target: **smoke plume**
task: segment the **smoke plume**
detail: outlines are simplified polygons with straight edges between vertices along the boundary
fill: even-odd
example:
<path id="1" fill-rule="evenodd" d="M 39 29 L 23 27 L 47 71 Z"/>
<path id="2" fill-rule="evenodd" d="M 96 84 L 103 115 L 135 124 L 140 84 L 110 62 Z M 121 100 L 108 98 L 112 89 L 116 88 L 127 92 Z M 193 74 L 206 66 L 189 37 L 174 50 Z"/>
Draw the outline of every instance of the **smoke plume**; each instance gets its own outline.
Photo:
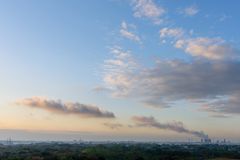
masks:
<path id="1" fill-rule="evenodd" d="M 185 128 L 182 122 L 163 123 L 158 122 L 154 117 L 136 116 L 135 115 L 132 119 L 136 124 L 136 126 L 141 127 L 152 127 L 154 128 L 167 130 L 174 131 L 180 133 L 184 133 L 188 134 L 201 138 L 208 138 L 208 135 L 206 134 L 202 131 L 198 131 L 192 130 Z"/>

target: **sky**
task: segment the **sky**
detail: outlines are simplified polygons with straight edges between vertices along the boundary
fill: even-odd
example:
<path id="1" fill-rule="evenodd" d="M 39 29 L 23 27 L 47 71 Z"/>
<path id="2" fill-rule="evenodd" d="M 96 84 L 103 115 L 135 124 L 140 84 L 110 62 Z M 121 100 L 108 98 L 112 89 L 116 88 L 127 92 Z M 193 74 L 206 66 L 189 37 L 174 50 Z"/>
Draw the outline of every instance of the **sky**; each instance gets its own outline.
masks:
<path id="1" fill-rule="evenodd" d="M 99 0 L 68 1 L 64 0 L 20 1 L 9 0 L 0 2 L 0 139 L 4 140 L 10 137 L 17 140 L 72 140 L 76 139 L 91 140 L 125 140 L 148 141 L 184 141 L 189 140 L 198 141 L 202 138 L 209 137 L 216 140 L 225 138 L 235 142 L 240 142 L 239 116 L 240 112 L 240 45 L 239 18 L 240 14 L 238 1 L 216 0 L 111 0 L 97 1 Z"/>

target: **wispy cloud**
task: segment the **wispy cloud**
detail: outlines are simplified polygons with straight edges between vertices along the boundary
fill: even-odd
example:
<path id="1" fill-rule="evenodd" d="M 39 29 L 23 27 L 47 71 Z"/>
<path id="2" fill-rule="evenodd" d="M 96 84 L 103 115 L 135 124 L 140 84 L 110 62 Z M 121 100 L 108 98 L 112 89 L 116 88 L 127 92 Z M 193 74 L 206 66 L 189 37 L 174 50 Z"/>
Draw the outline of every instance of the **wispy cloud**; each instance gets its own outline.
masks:
<path id="1" fill-rule="evenodd" d="M 162 15 L 167 11 L 162 7 L 157 5 L 154 1 L 155 0 L 133 0 L 133 4 L 134 16 L 136 17 L 143 18 L 147 18 L 154 22 L 152 23 L 159 24 L 163 22 Z"/>
<path id="2" fill-rule="evenodd" d="M 227 118 L 232 117 L 230 115 L 226 115 L 224 112 L 224 114 L 220 113 L 214 113 L 209 115 L 211 116 L 209 117 L 218 118 Z"/>
<path id="3" fill-rule="evenodd" d="M 131 74 L 135 72 L 137 68 L 137 64 L 132 56 L 130 51 L 125 51 L 121 48 L 119 47 L 115 47 L 111 49 L 111 53 L 113 54 L 113 58 L 111 59 L 106 60 L 104 64 L 104 75 L 103 77 L 106 87 L 111 89 L 113 93 L 113 96 L 119 97 L 128 95 L 129 89 L 131 87 L 134 80 L 130 76 Z M 119 92 L 115 92 L 116 90 L 121 91 Z"/>
<path id="4" fill-rule="evenodd" d="M 140 37 L 136 35 L 136 34 L 129 30 L 129 25 L 125 22 L 123 21 L 121 25 L 120 33 L 121 35 L 122 36 L 128 39 L 132 40 L 136 42 L 139 42 L 140 44 L 141 40 Z"/>
<path id="5" fill-rule="evenodd" d="M 212 38 L 206 37 L 200 37 L 192 38 L 191 32 L 187 32 L 181 28 L 170 28 L 164 27 L 166 28 L 162 28 L 159 32 L 161 40 L 166 39 L 171 39 L 171 42 L 173 42 L 175 48 L 182 49 L 185 53 L 189 54 L 194 57 L 207 59 L 214 60 L 231 60 L 238 59 L 240 54 L 240 51 L 232 46 L 231 44 L 227 43 L 224 39 L 217 37 Z"/>
<path id="6" fill-rule="evenodd" d="M 192 5 L 190 6 L 189 6 L 185 8 L 181 11 L 181 13 L 187 16 L 192 16 L 196 15 L 199 11 L 199 10 L 196 5 Z"/>
<path id="7" fill-rule="evenodd" d="M 230 16 L 225 14 L 224 13 L 221 17 L 220 15 L 219 21 L 222 22 L 223 22 L 233 17 Z"/>
<path id="8" fill-rule="evenodd" d="M 151 127 L 159 129 L 168 130 L 180 133 L 184 133 L 199 137 L 200 138 L 208 138 L 208 135 L 206 134 L 202 131 L 197 131 L 188 129 L 185 127 L 184 126 L 182 122 L 179 122 L 175 121 L 171 123 L 161 123 L 157 121 L 154 117 L 137 116 L 133 116 L 132 119 L 136 124 L 136 126 L 143 127 Z"/>
<path id="9" fill-rule="evenodd" d="M 240 101 L 239 96 L 240 98 L 240 92 L 236 92 L 235 94 L 220 98 L 216 100 L 209 102 L 208 102 L 203 105 L 202 106 L 200 110 L 210 112 L 215 114 L 212 115 L 217 115 L 219 118 L 220 116 L 229 117 L 226 115 L 231 114 L 240 114 Z"/>
<path id="10" fill-rule="evenodd" d="M 32 107 L 33 108 L 43 109 L 53 113 L 62 114 L 71 114 L 78 115 L 82 117 L 88 117 L 107 118 L 115 118 L 115 116 L 112 112 L 104 111 L 100 110 L 97 106 L 89 105 L 79 103 L 65 102 L 67 103 L 60 101 L 62 100 L 53 100 L 45 98 L 39 97 L 33 97 L 31 98 L 27 98 L 16 101 L 16 105 Z"/>
<path id="11" fill-rule="evenodd" d="M 184 30 L 180 28 L 169 28 L 165 27 L 161 29 L 160 28 L 159 35 L 160 33 L 160 38 L 169 38 L 167 37 L 175 38 L 179 38 L 183 36 L 184 34 Z"/>
<path id="12" fill-rule="evenodd" d="M 105 126 L 111 129 L 118 129 L 122 127 L 123 127 L 123 125 L 119 123 L 111 123 L 107 122 L 103 124 Z"/>
<path id="13" fill-rule="evenodd" d="M 109 92 L 112 90 L 109 88 L 107 88 L 103 86 L 97 86 L 92 89 L 94 92 Z"/>

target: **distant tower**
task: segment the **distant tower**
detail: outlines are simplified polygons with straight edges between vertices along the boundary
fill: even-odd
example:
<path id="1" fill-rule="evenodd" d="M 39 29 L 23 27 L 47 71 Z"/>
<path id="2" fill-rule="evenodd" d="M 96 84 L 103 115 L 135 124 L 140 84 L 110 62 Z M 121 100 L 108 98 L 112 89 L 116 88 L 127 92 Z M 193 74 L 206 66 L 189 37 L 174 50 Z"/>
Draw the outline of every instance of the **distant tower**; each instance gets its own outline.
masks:
<path id="1" fill-rule="evenodd" d="M 12 145 L 13 143 L 11 137 L 7 139 L 6 144 L 8 145 Z"/>

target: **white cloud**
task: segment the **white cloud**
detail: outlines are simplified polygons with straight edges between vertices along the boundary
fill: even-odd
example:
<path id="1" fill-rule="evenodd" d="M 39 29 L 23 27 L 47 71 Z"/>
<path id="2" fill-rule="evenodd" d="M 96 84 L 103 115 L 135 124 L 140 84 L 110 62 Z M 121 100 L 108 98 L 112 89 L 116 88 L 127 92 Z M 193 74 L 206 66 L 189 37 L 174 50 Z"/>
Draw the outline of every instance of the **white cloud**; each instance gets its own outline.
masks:
<path id="1" fill-rule="evenodd" d="M 183 9 L 182 13 L 188 16 L 192 16 L 196 15 L 199 11 L 200 10 L 196 7 L 198 6 L 193 5 L 188 7 L 187 7 L 184 9 Z"/>
<path id="2" fill-rule="evenodd" d="M 137 42 L 140 42 L 140 38 L 138 36 L 131 32 L 127 30 L 121 29 L 120 32 L 120 34 L 124 37 Z"/>
<path id="3" fill-rule="evenodd" d="M 209 59 L 214 60 L 227 60 L 239 58 L 240 51 L 236 49 L 224 40 L 220 38 L 199 37 L 193 38 L 188 38 L 191 37 L 191 31 L 190 33 L 186 32 L 181 28 L 170 28 L 164 27 L 166 28 L 162 28 L 159 32 L 161 41 L 165 40 L 165 38 L 171 38 L 173 43 L 174 43 L 175 48 L 182 49 L 185 53 L 189 54 L 194 57 Z"/>
<path id="4" fill-rule="evenodd" d="M 184 33 L 183 29 L 179 28 L 170 28 L 164 27 L 166 28 L 162 28 L 159 32 L 160 36 L 160 38 L 172 37 L 170 38 L 179 38 L 183 36 L 184 34 Z"/>
<path id="5" fill-rule="evenodd" d="M 126 22 L 124 20 L 121 24 L 121 28 L 123 29 L 127 29 L 128 27 Z"/>
<path id="6" fill-rule="evenodd" d="M 137 68 L 137 65 L 135 61 L 132 57 L 130 51 L 124 51 L 119 47 L 115 47 L 111 49 L 111 53 L 113 54 L 113 58 L 105 61 L 104 66 L 105 70 L 104 77 L 104 81 L 106 84 L 106 88 L 110 88 L 112 90 L 118 90 L 121 92 L 114 92 L 113 96 L 123 96 L 128 95 L 128 90 L 131 86 L 134 80 L 131 77 L 127 76 L 132 74 Z M 127 74 L 127 75 L 125 74 L 126 72 Z"/>
<path id="7" fill-rule="evenodd" d="M 137 17 L 147 18 L 151 20 L 156 24 L 158 24 L 162 23 L 162 15 L 166 12 L 164 8 L 155 4 L 153 0 L 133 0 L 134 8 L 134 16 Z"/>
<path id="8" fill-rule="evenodd" d="M 175 47 L 181 49 L 182 49 L 187 53 L 195 57 L 201 57 L 209 59 L 218 60 L 232 59 L 237 57 L 236 56 L 240 53 L 239 52 L 237 49 L 235 49 L 230 45 L 226 43 L 223 39 L 219 38 L 212 38 L 201 37 L 197 38 L 185 39 L 180 39 L 175 43 Z"/>
<path id="9" fill-rule="evenodd" d="M 121 35 L 122 36 L 126 38 L 137 42 L 141 42 L 141 41 L 140 37 L 135 34 L 129 30 L 129 25 L 125 22 L 123 21 L 121 25 L 120 33 Z"/>

